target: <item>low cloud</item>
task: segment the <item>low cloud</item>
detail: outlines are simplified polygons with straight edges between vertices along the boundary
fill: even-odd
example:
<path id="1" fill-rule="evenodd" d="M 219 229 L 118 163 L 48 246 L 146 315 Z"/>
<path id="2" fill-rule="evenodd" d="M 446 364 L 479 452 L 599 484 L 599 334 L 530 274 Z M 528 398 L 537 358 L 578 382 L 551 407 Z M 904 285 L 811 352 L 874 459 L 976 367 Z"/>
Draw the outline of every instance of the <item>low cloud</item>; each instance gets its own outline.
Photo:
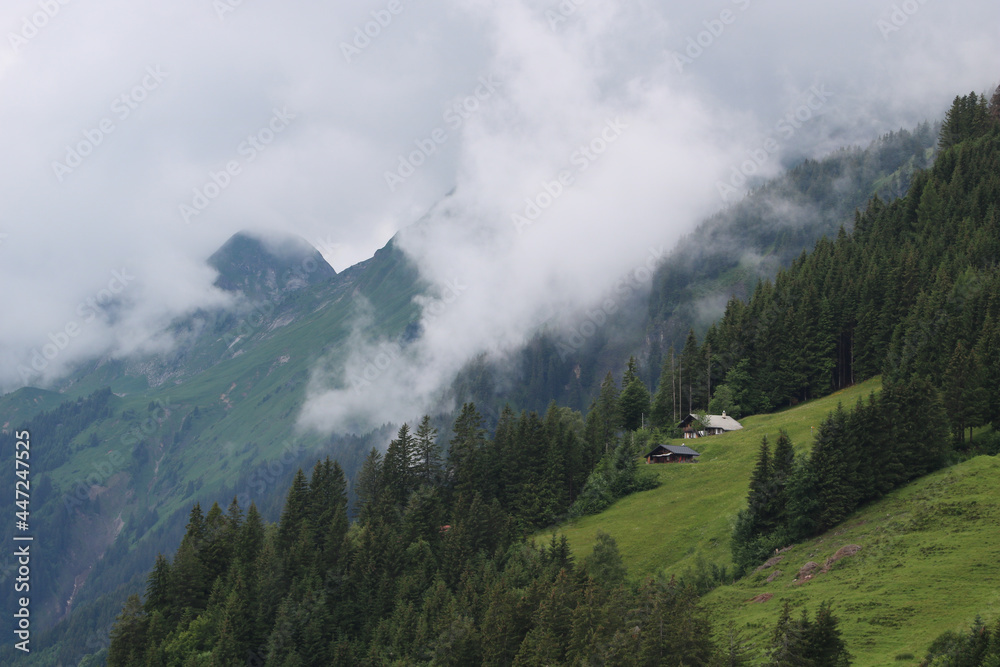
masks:
<path id="1" fill-rule="evenodd" d="M 0 123 L 9 130 L 2 137 L 0 240 L 0 388 L 52 382 L 84 359 L 168 348 L 175 343 L 160 334 L 173 317 L 227 303 L 203 261 L 235 232 L 245 228 L 282 230 L 310 239 L 338 271 L 368 257 L 394 235 L 439 295 L 455 280 L 468 289 L 433 320 L 425 304 L 423 334 L 392 367 L 409 391 L 381 411 L 388 421 L 425 411 L 469 355 L 502 353 L 517 346 L 542 324 L 600 299 L 618 277 L 644 264 L 649 248 L 667 247 L 722 204 L 717 188 L 771 137 L 782 141 L 759 169 L 761 175 L 777 173 L 790 157 L 813 156 L 942 114 L 954 96 L 997 83 L 1000 6 L 983 0 L 826 4 L 740 0 L 708 5 L 642 0 L 632 3 L 466 0 L 430 5 L 401 0 L 396 14 L 385 0 L 340 5 L 308 0 L 294 6 L 184 0 L 169 5 L 141 6 L 121 0 L 90 3 L 13 0 L 0 8 Z M 136 277 L 91 319 L 78 311 L 125 268 Z M 777 123 L 806 104 L 816 86 L 833 93 L 787 138 Z M 316 379 L 316 401 L 336 399 L 335 385 Z M 276 109 L 295 114 L 279 134 L 269 127 Z M 693 42 L 702 49 L 679 69 L 677 57 Z M 25 379 L 36 350 L 49 365 Z M 73 340 L 48 360 L 42 348 L 63 342 L 62 333 Z M 264 150 L 240 152 L 250 139 L 268 140 Z M 400 231 L 433 208 L 426 223 Z M 198 212 L 184 220 L 182 204 Z"/>

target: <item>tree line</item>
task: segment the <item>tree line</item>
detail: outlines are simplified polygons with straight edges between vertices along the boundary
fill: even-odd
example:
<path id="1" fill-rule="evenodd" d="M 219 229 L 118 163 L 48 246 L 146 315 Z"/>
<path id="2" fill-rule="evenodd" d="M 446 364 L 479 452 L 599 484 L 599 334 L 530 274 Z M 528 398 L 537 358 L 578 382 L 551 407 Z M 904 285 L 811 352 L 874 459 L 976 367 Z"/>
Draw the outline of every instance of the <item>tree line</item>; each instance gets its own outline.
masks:
<path id="1" fill-rule="evenodd" d="M 766 436 L 762 440 L 756 464 L 751 476 L 746 508 L 738 513 L 732 536 L 731 549 L 737 572 L 742 573 L 763 562 L 777 549 L 820 534 L 844 521 L 855 510 L 916 478 L 938 469 L 948 462 L 950 453 L 944 410 L 937 390 L 926 379 L 915 379 L 910 382 L 887 386 L 878 394 L 872 394 L 867 401 L 859 400 L 853 411 L 845 411 L 841 405 L 819 425 L 809 453 L 796 458 L 790 437 L 782 430 L 772 451 Z"/>
<path id="2" fill-rule="evenodd" d="M 654 410 L 654 415 L 679 414 L 692 406 L 737 414 L 758 413 L 812 399 L 881 374 L 889 384 L 924 377 L 941 390 L 953 439 L 962 447 L 972 429 L 989 424 L 1000 428 L 1000 99 L 996 94 L 990 103 L 975 93 L 956 99 L 940 132 L 940 153 L 931 169 L 917 172 L 907 196 L 887 204 L 875 196 L 856 216 L 851 232 L 842 228 L 835 238 L 822 239 L 773 279 L 760 282 L 748 300 L 732 298 L 721 320 L 709 328 L 700 343 L 692 330 L 680 355 L 668 353 L 659 382 L 669 393 L 659 404 L 671 407 L 671 396 L 679 396 L 682 410 Z"/>
<path id="3" fill-rule="evenodd" d="M 507 512 L 498 497 L 486 498 L 463 458 L 463 448 L 480 436 L 474 406 L 467 405 L 457 420 L 451 445 L 454 454 L 440 460 L 434 430 L 425 418 L 413 436 L 404 424 L 384 455 L 371 455 L 357 483 L 356 522 L 349 521 L 347 481 L 339 464 L 328 459 L 317 462 L 309 476 L 298 470 L 277 524 L 265 525 L 254 504 L 244 512 L 235 499 L 224 512 L 216 503 L 205 514 L 197 503 L 191 510 L 186 532 L 172 560 L 160 554 L 147 578 L 145 596 L 129 596 L 112 630 L 106 663 L 112 667 L 143 664 L 164 667 L 202 665 L 592 665 L 748 665 L 758 652 L 732 627 L 722 642 L 714 640 L 710 616 L 699 606 L 695 587 L 662 577 L 630 581 L 613 538 L 600 532 L 592 553 L 577 563 L 564 536 L 541 544 L 525 539 L 530 527 L 516 509 Z M 800 621 L 781 616 L 766 651 L 772 665 L 785 665 L 787 655 L 807 655 L 814 665 L 841 665 L 847 654 L 829 606 L 823 605 L 812 621 L 804 611 Z M 496 486 L 505 494 L 503 479 Z"/>

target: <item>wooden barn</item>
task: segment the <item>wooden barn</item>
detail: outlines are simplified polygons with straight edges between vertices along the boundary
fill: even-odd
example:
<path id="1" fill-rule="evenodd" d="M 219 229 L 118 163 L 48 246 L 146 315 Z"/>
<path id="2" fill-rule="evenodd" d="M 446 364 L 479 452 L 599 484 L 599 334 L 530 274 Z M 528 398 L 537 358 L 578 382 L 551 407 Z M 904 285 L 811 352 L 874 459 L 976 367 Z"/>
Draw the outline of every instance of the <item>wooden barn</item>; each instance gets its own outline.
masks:
<path id="1" fill-rule="evenodd" d="M 714 435 L 718 435 L 728 432 L 743 429 L 742 425 L 723 411 L 722 415 L 704 415 L 700 418 L 696 415 L 690 414 L 677 425 L 682 430 L 684 439 L 690 439 Z M 695 424 L 700 424 L 702 428 L 696 428 Z"/>
<path id="2" fill-rule="evenodd" d="M 673 463 L 693 463 L 700 454 L 689 447 L 672 445 L 659 445 L 645 456 L 646 464 Z"/>

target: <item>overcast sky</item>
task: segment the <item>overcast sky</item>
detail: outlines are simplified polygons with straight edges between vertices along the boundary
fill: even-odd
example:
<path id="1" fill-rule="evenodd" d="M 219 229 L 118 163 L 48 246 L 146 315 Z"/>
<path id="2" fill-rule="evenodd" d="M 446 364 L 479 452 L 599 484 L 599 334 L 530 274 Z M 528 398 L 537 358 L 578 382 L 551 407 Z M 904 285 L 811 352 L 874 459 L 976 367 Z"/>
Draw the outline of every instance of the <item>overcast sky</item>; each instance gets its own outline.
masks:
<path id="1" fill-rule="evenodd" d="M 783 155 L 816 155 L 942 114 L 955 94 L 992 87 L 1000 77 L 1000 6 L 993 0 L 810 3 L 718 0 L 710 3 L 500 0 L 265 3 L 261 0 L 176 0 L 154 4 L 107 0 L 7 0 L 0 10 L 0 287 L 0 382 L 4 388 L 43 382 L 82 356 L 171 343 L 149 335 L 180 312 L 221 301 L 203 260 L 240 229 L 283 230 L 299 234 L 318 247 L 338 271 L 365 258 L 455 189 L 455 196 L 433 216 L 431 228 L 407 236 L 402 244 L 441 287 L 455 280 L 468 295 L 435 320 L 462 328 L 462 354 L 516 343 L 560 304 L 578 305 L 618 277 L 633 270 L 724 203 L 734 171 L 756 154 L 758 174 L 776 173 Z M 30 366 L 48 344 L 62 348 L 38 374 Z M 473 304 L 502 298 L 507 305 L 485 320 Z M 118 304 L 112 313 L 96 309 L 113 295 Z"/>

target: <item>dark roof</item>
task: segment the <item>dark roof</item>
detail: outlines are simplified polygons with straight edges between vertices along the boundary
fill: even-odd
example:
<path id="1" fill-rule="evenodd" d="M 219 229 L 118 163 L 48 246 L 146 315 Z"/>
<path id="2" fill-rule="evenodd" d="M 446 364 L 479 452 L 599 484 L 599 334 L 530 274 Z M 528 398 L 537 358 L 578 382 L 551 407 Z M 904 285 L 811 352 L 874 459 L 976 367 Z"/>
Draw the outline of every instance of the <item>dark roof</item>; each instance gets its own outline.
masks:
<path id="1" fill-rule="evenodd" d="M 651 456 L 661 449 L 667 450 L 669 452 L 676 455 L 699 456 L 701 454 L 686 446 L 672 445 L 659 445 L 645 456 L 647 457 Z"/>

